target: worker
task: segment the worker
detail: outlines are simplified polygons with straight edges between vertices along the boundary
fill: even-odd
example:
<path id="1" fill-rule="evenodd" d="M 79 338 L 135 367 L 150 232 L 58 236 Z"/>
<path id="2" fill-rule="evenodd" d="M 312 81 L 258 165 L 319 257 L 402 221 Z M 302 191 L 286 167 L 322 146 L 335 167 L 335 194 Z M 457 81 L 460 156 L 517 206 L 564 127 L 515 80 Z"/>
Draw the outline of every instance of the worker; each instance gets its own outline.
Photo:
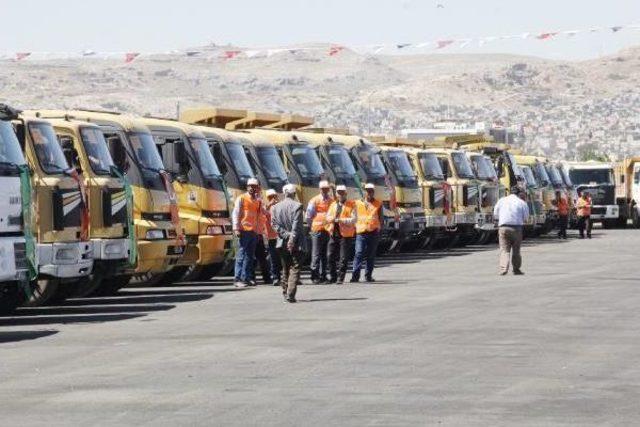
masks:
<path id="1" fill-rule="evenodd" d="M 283 187 L 284 199 L 280 202 L 271 207 L 271 225 L 278 236 L 276 246 L 280 255 L 282 266 L 282 273 L 281 282 L 283 291 L 283 295 L 285 302 L 292 303 L 296 303 L 296 293 L 300 280 L 301 268 L 304 256 L 304 234 L 302 208 L 302 204 L 295 200 L 296 194 L 296 187 L 292 184 L 288 184 Z"/>
<path id="2" fill-rule="evenodd" d="M 235 262 L 235 286 L 239 288 L 243 288 L 247 286 L 255 286 L 255 282 L 253 279 L 253 273 L 255 262 L 255 254 L 259 233 L 259 225 L 260 217 L 264 214 L 261 200 L 259 198 L 259 185 L 257 179 L 251 177 L 247 182 L 247 192 L 243 194 L 236 199 L 232 215 L 233 230 L 235 235 L 238 240 L 238 249 Z"/>
<path id="3" fill-rule="evenodd" d="M 336 188 L 337 199 L 330 205 L 326 219 L 326 230 L 329 234 L 328 253 L 328 263 L 330 279 L 328 282 L 342 284 L 344 281 L 349 261 L 352 252 L 357 218 L 357 213 L 355 201 L 347 199 L 347 187 L 339 184 Z"/>
<path id="4" fill-rule="evenodd" d="M 528 205 L 525 200 L 526 196 L 525 190 L 518 188 L 513 188 L 510 195 L 500 198 L 494 207 L 494 218 L 497 220 L 499 228 L 498 232 L 500 252 L 500 275 L 504 275 L 508 274 L 510 261 L 512 265 L 514 275 L 520 275 L 524 274 L 521 269 L 522 260 L 520 251 L 521 247 L 523 226 L 526 222 L 529 216 L 529 210 Z"/>
<path id="5" fill-rule="evenodd" d="M 365 280 L 368 282 L 375 282 L 373 275 L 374 265 L 380 230 L 383 223 L 383 215 L 382 202 L 375 198 L 375 185 L 368 182 L 365 186 L 365 194 L 363 199 L 356 202 L 356 213 L 357 217 L 356 226 L 356 233 L 355 252 L 351 282 L 356 284 L 360 279 L 360 273 L 364 263 L 366 262 L 365 271 Z"/>
<path id="6" fill-rule="evenodd" d="M 327 261 L 327 250 L 329 238 L 329 234 L 325 228 L 326 224 L 325 220 L 328 209 L 334 198 L 330 194 L 331 188 L 329 182 L 323 179 L 319 184 L 320 193 L 314 197 L 309 201 L 306 213 L 307 224 L 310 224 L 311 232 L 311 242 L 312 246 L 311 255 L 311 277 L 312 283 L 317 284 L 327 283 L 327 272 L 328 268 Z"/>
<path id="7" fill-rule="evenodd" d="M 585 229 L 586 229 L 587 236 L 590 240 L 592 229 L 592 223 L 590 218 L 592 205 L 592 200 L 588 191 L 582 191 L 576 205 L 577 209 L 578 223 L 579 234 L 581 239 L 584 239 Z"/>
<path id="8" fill-rule="evenodd" d="M 559 217 L 558 222 L 559 231 L 558 232 L 558 238 L 567 239 L 567 231 L 569 211 L 569 205 L 567 199 L 561 195 L 560 191 L 556 191 L 556 195 L 554 203 L 556 205 Z"/>
<path id="9" fill-rule="evenodd" d="M 268 256 L 268 251 L 267 208 L 266 204 L 262 201 L 261 194 L 261 189 L 259 186 L 258 190 L 259 198 L 261 202 L 262 211 L 263 215 L 260 214 L 258 228 L 258 237 L 255 251 L 254 266 L 252 273 L 251 281 L 256 282 L 256 268 L 259 267 L 264 284 L 269 285 L 273 283 L 270 264 Z"/>
<path id="10" fill-rule="evenodd" d="M 267 201 L 266 206 L 265 234 L 267 239 L 267 246 L 269 257 L 269 263 L 272 280 L 274 286 L 281 286 L 280 279 L 281 281 L 281 267 L 280 256 L 276 248 L 278 235 L 275 231 L 271 223 L 271 208 L 279 202 L 278 193 L 273 189 L 268 189 L 266 192 Z"/>

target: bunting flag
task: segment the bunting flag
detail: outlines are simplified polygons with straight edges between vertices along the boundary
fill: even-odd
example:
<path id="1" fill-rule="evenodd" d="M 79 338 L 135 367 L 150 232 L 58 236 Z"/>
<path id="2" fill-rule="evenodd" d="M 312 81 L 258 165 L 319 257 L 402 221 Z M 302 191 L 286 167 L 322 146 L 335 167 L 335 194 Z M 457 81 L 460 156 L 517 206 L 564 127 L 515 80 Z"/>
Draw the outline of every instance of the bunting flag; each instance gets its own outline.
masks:
<path id="1" fill-rule="evenodd" d="M 343 46 L 332 46 L 328 52 L 329 56 L 335 56 L 344 50 L 346 48 Z"/>
<path id="2" fill-rule="evenodd" d="M 398 44 L 396 45 L 397 49 L 399 49 L 400 50 L 411 46 L 411 43 L 406 43 L 402 44 Z"/>
<path id="3" fill-rule="evenodd" d="M 18 52 L 17 54 L 16 52 L 15 59 L 18 61 L 25 59 L 31 55 L 31 52 Z"/>
<path id="4" fill-rule="evenodd" d="M 243 52 L 239 50 L 228 50 L 223 52 L 223 56 L 222 56 L 224 60 L 230 60 L 235 58 Z"/>
<path id="5" fill-rule="evenodd" d="M 559 33 L 556 32 L 546 32 L 548 33 L 543 33 L 539 34 L 536 38 L 540 40 L 546 40 L 550 39 L 554 37 Z"/>
<path id="6" fill-rule="evenodd" d="M 134 61 L 140 54 L 141 53 L 133 52 L 127 52 L 129 53 L 125 53 L 125 63 L 130 63 Z"/>
<path id="7" fill-rule="evenodd" d="M 609 29 L 613 30 L 611 31 L 615 33 L 623 29 L 623 27 L 621 26 L 614 26 Z"/>
<path id="8" fill-rule="evenodd" d="M 450 45 L 454 43 L 455 40 L 438 40 L 436 43 L 436 49 L 441 49 L 445 48 Z"/>

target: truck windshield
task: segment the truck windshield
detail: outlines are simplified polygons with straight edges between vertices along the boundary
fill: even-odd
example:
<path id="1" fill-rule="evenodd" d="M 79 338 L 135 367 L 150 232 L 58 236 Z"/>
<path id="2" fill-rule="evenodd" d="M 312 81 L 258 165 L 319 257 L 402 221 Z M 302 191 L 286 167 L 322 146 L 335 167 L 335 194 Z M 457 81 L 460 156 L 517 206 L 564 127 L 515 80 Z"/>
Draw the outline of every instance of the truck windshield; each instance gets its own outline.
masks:
<path id="1" fill-rule="evenodd" d="M 220 171 L 214 159 L 206 139 L 202 138 L 189 138 L 190 143 L 202 172 L 203 176 L 208 177 L 221 177 Z"/>
<path id="2" fill-rule="evenodd" d="M 15 165 L 23 165 L 26 163 L 18 141 L 11 124 L 5 121 L 0 121 L 0 168 L 7 168 L 7 166 L 11 167 Z"/>
<path id="3" fill-rule="evenodd" d="M 420 166 L 424 175 L 425 179 L 432 180 L 444 180 L 444 175 L 439 161 L 437 157 L 434 153 L 419 153 L 418 156 Z"/>
<path id="4" fill-rule="evenodd" d="M 453 162 L 454 167 L 459 178 L 466 178 L 470 179 L 475 178 L 475 174 L 467 157 L 464 153 L 458 152 L 452 152 L 451 155 Z"/>
<path id="5" fill-rule="evenodd" d="M 524 166 L 520 169 L 522 169 L 526 183 L 528 187 L 537 187 L 537 183 L 533 174 L 532 170 L 528 166 Z"/>
<path id="6" fill-rule="evenodd" d="M 570 175 L 571 181 L 577 185 L 602 184 L 613 184 L 613 176 L 611 169 L 570 169 Z"/>
<path id="7" fill-rule="evenodd" d="M 493 165 L 490 160 L 483 156 L 479 155 L 474 155 L 471 159 L 475 170 L 479 179 L 490 181 L 497 179 L 497 175 Z"/>
<path id="8" fill-rule="evenodd" d="M 256 154 L 258 161 L 268 180 L 287 181 L 288 177 L 281 159 L 278 154 L 277 150 L 273 147 L 255 147 Z"/>
<path id="9" fill-rule="evenodd" d="M 155 143 L 151 134 L 149 133 L 136 132 L 128 134 L 133 153 L 136 160 L 142 168 L 154 171 L 159 171 L 165 169 Z"/>
<path id="10" fill-rule="evenodd" d="M 291 146 L 291 153 L 296 167 L 304 178 L 320 178 L 324 173 L 321 163 L 316 152 L 308 145 L 303 145 L 297 144 Z"/>
<path id="11" fill-rule="evenodd" d="M 573 187 L 573 184 L 568 172 L 567 173 L 567 169 L 563 167 L 558 168 L 560 169 L 562 175 L 563 181 L 564 179 L 565 186 L 569 187 Z"/>
<path id="12" fill-rule="evenodd" d="M 229 142 L 225 144 L 229 157 L 238 176 L 243 179 L 254 178 L 255 176 L 250 164 L 247 158 L 243 147 L 240 143 L 234 142 Z"/>
<path id="13" fill-rule="evenodd" d="M 407 154 L 403 151 L 397 151 L 393 150 L 388 152 L 388 157 L 390 165 L 390 169 L 392 170 L 401 186 L 409 184 L 415 183 L 416 177 L 415 173 L 409 161 Z"/>
<path id="14" fill-rule="evenodd" d="M 560 174 L 557 169 L 554 165 L 548 165 L 547 164 L 546 169 L 553 185 L 556 186 L 562 186 L 563 184 L 562 178 L 561 178 Z"/>
<path id="15" fill-rule="evenodd" d="M 33 142 L 35 152 L 41 167 L 46 174 L 60 174 L 70 169 L 52 126 L 44 123 L 30 123 L 28 126 L 30 136 Z"/>
<path id="16" fill-rule="evenodd" d="M 346 149 L 342 146 L 331 145 L 329 148 L 329 155 L 331 166 L 334 172 L 338 177 L 343 178 L 350 178 L 354 176 L 356 172 L 351 159 Z"/>
<path id="17" fill-rule="evenodd" d="M 114 163 L 111 156 L 103 133 L 101 129 L 89 127 L 81 127 L 80 131 L 82 143 L 90 165 L 93 172 L 99 175 L 109 175 L 111 172 L 111 167 Z"/>
<path id="18" fill-rule="evenodd" d="M 384 177 L 387 173 L 383 162 L 379 152 L 365 146 L 359 146 L 356 150 L 359 159 L 362 164 L 368 180 Z"/>
<path id="19" fill-rule="evenodd" d="M 507 153 L 507 157 L 508 159 L 514 174 L 516 178 L 519 177 L 523 179 L 525 179 L 523 172 L 521 168 L 517 163 L 514 156 L 511 153 Z"/>
<path id="20" fill-rule="evenodd" d="M 536 176 L 538 182 L 543 186 L 548 186 L 551 182 L 546 170 L 543 164 L 539 162 L 536 162 L 534 166 L 534 172 Z"/>

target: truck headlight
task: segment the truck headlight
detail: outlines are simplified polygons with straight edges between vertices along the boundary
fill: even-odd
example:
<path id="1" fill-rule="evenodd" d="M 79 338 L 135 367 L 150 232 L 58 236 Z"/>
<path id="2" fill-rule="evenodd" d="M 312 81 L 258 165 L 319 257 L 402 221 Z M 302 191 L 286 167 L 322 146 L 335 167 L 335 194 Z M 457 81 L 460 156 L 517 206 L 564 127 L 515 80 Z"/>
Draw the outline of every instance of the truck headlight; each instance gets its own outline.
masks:
<path id="1" fill-rule="evenodd" d="M 61 248 L 56 251 L 55 259 L 59 261 L 71 261 L 76 259 L 76 252 L 74 249 L 70 248 Z"/>
<path id="2" fill-rule="evenodd" d="M 116 254 L 120 254 L 123 252 L 123 248 L 121 244 L 117 243 L 107 243 L 104 248 L 105 254 L 112 255 Z"/>
<path id="3" fill-rule="evenodd" d="M 220 235 L 224 234 L 224 231 L 222 226 L 218 225 L 214 225 L 212 226 L 208 226 L 206 232 L 207 235 Z"/>
<path id="4" fill-rule="evenodd" d="M 151 229 L 146 232 L 146 239 L 151 240 L 157 240 L 164 239 L 164 231 L 160 229 Z"/>

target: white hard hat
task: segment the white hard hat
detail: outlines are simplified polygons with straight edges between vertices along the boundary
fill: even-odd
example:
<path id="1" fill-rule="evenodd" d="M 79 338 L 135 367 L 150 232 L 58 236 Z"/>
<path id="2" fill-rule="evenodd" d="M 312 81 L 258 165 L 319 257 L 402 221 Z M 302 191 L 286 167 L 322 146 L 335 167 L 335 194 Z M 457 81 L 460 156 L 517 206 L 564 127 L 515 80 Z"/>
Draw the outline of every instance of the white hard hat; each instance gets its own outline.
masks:
<path id="1" fill-rule="evenodd" d="M 372 183 L 367 183 L 364 188 L 367 189 L 375 189 L 375 185 Z"/>
<path id="2" fill-rule="evenodd" d="M 296 186 L 293 184 L 285 184 L 287 185 L 283 186 L 283 192 L 286 194 L 295 194 L 296 192 Z"/>
<path id="3" fill-rule="evenodd" d="M 276 196 L 277 194 L 276 190 L 272 189 L 268 189 L 267 191 L 266 189 L 266 195 L 267 197 Z"/>
<path id="4" fill-rule="evenodd" d="M 336 191 L 338 192 L 342 191 L 345 192 L 347 191 L 347 189 L 345 185 L 339 185 L 337 186 L 336 187 Z"/>
<path id="5" fill-rule="evenodd" d="M 247 181 L 247 186 L 258 186 L 259 184 L 258 180 L 255 178 L 249 178 Z"/>
<path id="6" fill-rule="evenodd" d="M 328 181 L 326 180 L 322 180 L 321 182 L 320 180 L 319 187 L 320 189 L 329 188 L 330 188 L 330 185 Z"/>

